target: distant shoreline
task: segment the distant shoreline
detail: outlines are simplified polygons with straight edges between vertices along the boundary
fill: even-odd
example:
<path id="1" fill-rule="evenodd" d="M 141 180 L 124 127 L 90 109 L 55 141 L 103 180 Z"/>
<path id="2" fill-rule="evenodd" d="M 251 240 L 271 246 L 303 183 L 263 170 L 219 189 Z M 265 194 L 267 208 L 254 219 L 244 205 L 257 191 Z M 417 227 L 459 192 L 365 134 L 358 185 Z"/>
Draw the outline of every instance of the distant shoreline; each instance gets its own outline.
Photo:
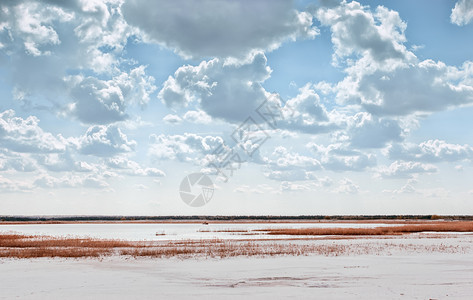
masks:
<path id="1" fill-rule="evenodd" d="M 290 216 L 198 216 L 193 216 L 0 216 L 0 225 L 5 224 L 56 224 L 79 223 L 180 223 L 258 223 L 263 222 L 286 223 L 303 223 L 322 222 L 326 223 L 337 222 L 362 222 L 366 223 L 379 222 L 386 223 L 438 221 L 473 221 L 473 216 L 467 215 L 363 215 L 334 215 L 330 216 L 316 215 Z"/>

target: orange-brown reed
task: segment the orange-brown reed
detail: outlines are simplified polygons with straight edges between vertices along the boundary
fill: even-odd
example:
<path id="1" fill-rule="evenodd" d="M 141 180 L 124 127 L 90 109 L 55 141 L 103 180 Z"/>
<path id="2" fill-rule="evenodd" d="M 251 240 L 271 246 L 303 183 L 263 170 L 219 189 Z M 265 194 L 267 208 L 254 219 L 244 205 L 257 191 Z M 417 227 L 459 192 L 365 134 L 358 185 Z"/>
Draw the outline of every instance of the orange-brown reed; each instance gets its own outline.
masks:
<path id="1" fill-rule="evenodd" d="M 342 236 L 351 235 L 399 235 L 407 233 L 432 232 L 473 232 L 473 222 L 445 222 L 447 223 L 423 224 L 392 226 L 369 228 L 303 228 L 293 229 L 289 228 L 267 229 L 261 229 L 256 231 L 261 231 L 271 235 L 344 235 Z"/>

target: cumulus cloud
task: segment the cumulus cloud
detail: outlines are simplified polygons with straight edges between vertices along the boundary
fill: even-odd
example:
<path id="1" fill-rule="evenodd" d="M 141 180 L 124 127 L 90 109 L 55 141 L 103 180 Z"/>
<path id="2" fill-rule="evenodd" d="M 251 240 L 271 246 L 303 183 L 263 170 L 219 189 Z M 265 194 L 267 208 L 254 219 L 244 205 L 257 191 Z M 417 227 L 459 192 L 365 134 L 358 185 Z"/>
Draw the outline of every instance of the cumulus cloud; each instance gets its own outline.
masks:
<path id="1" fill-rule="evenodd" d="M 259 163 L 265 165 L 265 176 L 274 180 L 295 181 L 320 180 L 317 176 L 317 172 L 323 170 L 339 172 L 352 171 L 363 171 L 376 165 L 376 158 L 373 154 L 365 153 L 355 150 L 342 144 L 332 144 L 325 146 L 311 142 L 307 144 L 307 148 L 311 151 L 311 155 L 306 156 L 301 154 L 289 151 L 285 147 L 279 146 L 268 156 L 264 156 Z"/>
<path id="2" fill-rule="evenodd" d="M 282 146 L 278 146 L 269 156 L 262 158 L 262 162 L 267 170 L 264 175 L 273 180 L 286 181 L 315 180 L 316 177 L 313 171 L 322 169 L 320 162 L 316 159 L 308 156 L 300 155 L 299 153 L 291 152 Z"/>
<path id="3" fill-rule="evenodd" d="M 473 2 L 469 0 L 458 0 L 453 8 L 450 17 L 451 22 L 456 25 L 461 26 L 469 24 L 473 18 Z"/>
<path id="4" fill-rule="evenodd" d="M 282 146 L 278 146 L 273 152 L 271 158 L 267 158 L 264 160 L 271 164 L 274 168 L 279 170 L 290 169 L 295 167 L 301 168 L 301 167 L 313 170 L 321 169 L 321 165 L 319 161 L 313 158 L 295 153 L 289 152 L 286 148 Z"/>
<path id="5" fill-rule="evenodd" d="M 425 164 L 417 162 L 395 161 L 388 167 L 378 167 L 378 175 L 384 178 L 412 178 L 415 174 L 428 173 L 433 173 L 437 172 L 438 168 L 431 164 Z"/>
<path id="6" fill-rule="evenodd" d="M 36 161 L 28 154 L 22 153 L 18 153 L 10 151 L 9 150 L 0 148 L 0 171 L 9 171 L 13 170 L 19 172 L 32 172 L 37 170 L 38 168 Z"/>
<path id="7" fill-rule="evenodd" d="M 101 176 L 93 175 L 80 176 L 75 174 L 70 174 L 59 177 L 52 176 L 48 174 L 42 174 L 33 181 L 34 186 L 44 188 L 72 188 L 81 187 L 97 189 L 108 189 L 109 185 Z"/>
<path id="8" fill-rule="evenodd" d="M 7 31 L 10 35 L 10 39 L 15 38 L 19 38 L 26 54 L 34 56 L 49 55 L 52 53 L 47 49 L 52 46 L 61 44 L 57 31 L 53 27 L 53 21 L 63 22 L 67 22 L 71 20 L 73 15 L 67 13 L 60 8 L 48 6 L 44 6 L 40 3 L 31 2 L 25 3 L 19 1 L 10 6 L 8 2 L 3 4 L 0 11 L 0 15 L 3 22 L 2 23 L 3 34 Z M 7 39 L 4 35 L 2 39 Z"/>
<path id="9" fill-rule="evenodd" d="M 281 181 L 280 189 L 284 192 L 291 192 L 310 191 L 317 190 L 318 186 L 315 183 L 311 182 L 297 183 L 289 181 L 283 181 L 282 183 Z"/>
<path id="10" fill-rule="evenodd" d="M 265 184 L 260 184 L 253 187 L 252 187 L 248 185 L 241 185 L 235 188 L 233 191 L 237 193 L 245 193 L 264 194 L 270 193 L 273 194 L 277 194 L 281 192 L 277 189 L 269 185 Z"/>
<path id="11" fill-rule="evenodd" d="M 0 28 L 0 36 L 6 46 L 2 50 L 20 57 L 23 53 L 29 56 L 59 56 L 63 59 L 62 63 L 66 62 L 66 67 L 84 66 L 98 72 L 106 71 L 115 64 L 114 55 L 122 50 L 128 37 L 133 33 L 121 16 L 120 1 L 40 1 L 36 2 L 26 1 L 5 1 L 1 3 L 0 15 L 3 22 Z M 73 55 L 66 51 L 72 51 Z"/>
<path id="12" fill-rule="evenodd" d="M 406 184 L 403 185 L 400 189 L 388 190 L 383 190 L 383 193 L 402 194 L 411 194 L 418 193 L 418 191 L 415 187 L 416 183 L 417 185 L 417 180 L 413 178 L 411 178 L 407 180 Z"/>
<path id="13" fill-rule="evenodd" d="M 157 159 L 187 161 L 193 161 L 197 158 L 203 158 L 206 154 L 210 154 L 220 146 L 223 146 L 224 143 L 222 138 L 217 136 L 202 136 L 190 133 L 186 133 L 183 135 L 156 135 L 154 134 L 150 136 L 150 142 L 149 155 Z"/>
<path id="14" fill-rule="evenodd" d="M 451 191 L 447 190 L 443 187 L 429 188 L 419 188 L 415 187 L 416 181 L 412 179 L 409 179 L 408 182 L 399 189 L 389 190 L 383 190 L 383 193 L 388 193 L 396 195 L 403 194 L 410 194 L 419 195 L 425 198 L 440 198 L 444 199 L 451 196 Z"/>
<path id="15" fill-rule="evenodd" d="M 386 118 L 379 118 L 365 112 L 360 112 L 347 119 L 347 130 L 342 132 L 345 134 L 342 138 L 349 141 L 351 145 L 356 148 L 380 148 L 385 146 L 387 142 L 396 141 L 402 141 L 404 131 L 397 120 Z"/>
<path id="16" fill-rule="evenodd" d="M 171 124 L 178 124 L 182 122 L 182 120 L 179 116 L 172 114 L 167 114 L 163 119 L 164 122 Z"/>
<path id="17" fill-rule="evenodd" d="M 123 171 L 123 173 L 128 175 L 135 176 L 161 177 L 165 176 L 164 172 L 156 168 L 149 168 L 151 167 L 144 168 L 140 166 L 137 162 L 130 160 L 125 157 L 114 157 L 106 160 L 106 165 L 111 168 L 115 170 Z"/>
<path id="18" fill-rule="evenodd" d="M 339 120 L 333 115 L 326 110 L 325 106 L 321 103 L 319 95 L 315 91 L 310 84 L 307 84 L 300 89 L 298 94 L 293 98 L 289 99 L 281 109 L 282 114 L 281 119 L 277 123 L 277 127 L 279 128 L 311 134 L 318 134 L 330 132 L 340 127 Z M 272 101 L 279 101 L 273 98 Z"/>
<path id="19" fill-rule="evenodd" d="M 254 2 L 243 2 L 212 0 L 207 0 L 196 2 L 187 0 L 174 2 L 164 1 L 129 0 L 122 7 L 125 18 L 129 24 L 136 26 L 145 35 L 146 39 L 153 41 L 174 50 L 182 56 L 198 58 L 209 57 L 243 57 L 256 50 L 272 50 L 278 47 L 284 41 L 299 38 L 314 38 L 318 33 L 316 28 L 312 26 L 312 16 L 306 12 L 299 12 L 293 9 L 293 2 L 284 0 L 266 0 Z"/>
<path id="20" fill-rule="evenodd" d="M 39 125 L 39 119 L 34 116 L 30 116 L 25 119 L 15 116 L 15 111 L 11 110 L 8 110 L 0 113 L 0 139 L 1 147 L 17 152 L 30 153 L 42 153 L 63 152 L 66 148 L 67 141 L 60 135 L 54 136 L 53 134 L 43 131 Z"/>
<path id="21" fill-rule="evenodd" d="M 193 110 L 186 112 L 183 117 L 183 119 L 191 123 L 202 124 L 209 124 L 212 120 L 210 116 L 203 111 L 202 110 L 192 111 Z"/>
<path id="22" fill-rule="evenodd" d="M 270 76 L 271 70 L 266 64 L 267 60 L 263 53 L 257 53 L 244 63 L 229 63 L 217 58 L 209 61 L 203 61 L 197 66 L 182 66 L 165 82 L 158 96 L 169 107 L 174 108 L 185 107 L 195 102 L 199 103 L 204 112 L 210 116 L 233 122 L 240 122 L 248 117 L 269 95 L 260 84 Z"/>
<path id="23" fill-rule="evenodd" d="M 325 170 L 338 171 L 363 171 L 368 168 L 376 165 L 376 158 L 373 154 L 360 152 L 361 151 L 354 150 L 340 143 L 332 144 L 325 146 L 311 142 L 307 144 L 307 148 L 311 150 L 315 155 L 315 156 L 320 158 L 320 162 Z"/>
<path id="24" fill-rule="evenodd" d="M 337 5 L 323 6 L 315 12 L 316 16 L 323 26 L 330 26 L 332 33 L 332 42 L 335 48 L 334 59 L 336 62 L 340 58 L 348 57 L 354 54 L 356 55 L 368 57 L 373 61 L 377 63 L 384 63 L 395 60 L 404 60 L 412 58 L 412 54 L 408 52 L 403 44 L 406 40 L 404 33 L 407 25 L 401 19 L 398 13 L 382 6 L 378 6 L 374 14 L 366 7 L 355 1 L 348 2 L 344 1 Z"/>
<path id="25" fill-rule="evenodd" d="M 62 153 L 57 153 L 38 155 L 35 157 L 39 165 L 40 165 L 50 171 L 57 172 L 96 172 L 98 168 L 95 164 L 88 163 L 84 161 L 76 161 L 69 149 Z"/>
<path id="26" fill-rule="evenodd" d="M 359 104 L 370 113 L 377 116 L 404 116 L 422 112 L 432 112 L 444 110 L 453 107 L 473 103 L 473 97 L 472 70 L 470 61 L 459 67 L 449 66 L 440 61 L 425 60 L 421 61 L 403 45 L 406 41 L 405 34 L 406 24 L 400 18 L 398 13 L 381 6 L 377 7 L 374 12 L 354 1 L 348 3 L 344 1 L 339 5 L 319 8 L 315 13 L 317 17 L 324 26 L 330 26 L 335 51 L 334 60 L 340 64 L 344 64 L 347 76 L 332 88 L 335 93 L 338 103 L 345 103 Z"/>
<path id="27" fill-rule="evenodd" d="M 269 93 L 262 86 L 263 82 L 269 78 L 272 71 L 267 65 L 267 59 L 263 53 L 256 53 L 248 59 L 242 62 L 227 62 L 218 58 L 208 61 L 203 61 L 197 66 L 182 66 L 174 74 L 167 79 L 157 96 L 169 107 L 175 109 L 191 106 L 199 106 L 201 109 L 187 111 L 183 117 L 187 121 L 197 123 L 209 123 L 212 118 L 218 118 L 230 122 L 241 122 L 250 116 L 260 119 L 256 114 L 257 109 L 262 114 L 268 113 L 267 108 L 272 115 L 274 123 L 278 128 L 312 134 L 326 133 L 339 128 L 340 124 L 337 113 L 328 111 L 320 101 L 320 97 L 309 83 L 300 89 L 298 94 L 283 104 L 278 94 Z M 268 104 L 261 108 L 264 103 Z"/>
<path id="28" fill-rule="evenodd" d="M 286 192 L 312 191 L 316 191 L 321 190 L 328 187 L 332 185 L 333 182 L 331 178 L 326 177 L 322 177 L 320 178 L 314 178 L 313 180 L 301 182 L 294 182 L 293 180 L 285 181 L 281 182 L 280 189 L 281 191 Z"/>
<path id="29" fill-rule="evenodd" d="M 347 178 L 345 178 L 341 180 L 340 179 L 338 189 L 337 187 L 336 192 L 344 194 L 358 194 L 360 190 L 360 187 L 351 180 Z"/>
<path id="30" fill-rule="evenodd" d="M 70 113 L 85 123 L 104 124 L 122 120 L 127 117 L 125 110 L 132 102 L 142 106 L 149 101 L 150 95 L 156 89 L 153 78 L 145 74 L 145 67 L 129 61 L 132 66 L 130 71 L 124 69 L 123 50 L 133 32 L 123 19 L 120 8 L 122 1 L 110 1 L 69 1 L 65 2 L 51 1 L 9 1 L 0 3 L 0 59 L 4 68 L 8 70 L 6 78 L 13 89 L 14 98 L 28 109 L 47 109 L 55 113 Z M 69 74 L 86 74 L 73 76 Z"/>
<path id="31" fill-rule="evenodd" d="M 134 104 L 146 105 L 150 99 L 150 94 L 155 91 L 154 80 L 153 76 L 147 76 L 145 72 L 145 67 L 141 66 L 131 70 L 129 73 L 124 72 L 110 80 L 101 80 L 94 77 L 85 77 L 81 75 L 68 77 L 68 83 L 70 87 L 70 94 L 73 100 L 69 107 L 70 113 L 74 115 L 81 121 L 85 123 L 100 124 L 106 124 L 124 120 L 129 116 L 125 112 L 127 105 Z"/>
<path id="32" fill-rule="evenodd" d="M 415 144 L 394 144 L 388 147 L 386 153 L 389 158 L 402 160 L 428 162 L 443 162 L 447 161 L 452 162 L 467 159 L 471 160 L 473 157 L 473 147 L 468 145 L 450 144 L 445 141 L 436 139 L 437 140 L 428 140 L 417 145 Z"/>
<path id="33" fill-rule="evenodd" d="M 113 125 L 103 126 L 105 125 L 95 125 L 88 128 L 85 134 L 76 140 L 78 150 L 81 154 L 107 157 L 122 153 L 130 152 L 134 150 L 136 145 L 136 141 L 132 140 L 129 141 L 127 137 L 117 126 Z"/>
<path id="34" fill-rule="evenodd" d="M 271 170 L 268 172 L 264 173 L 265 176 L 270 179 L 280 181 L 301 181 L 314 180 L 317 178 L 314 172 L 306 171 L 302 169 L 294 169 L 292 170 Z"/>
<path id="35" fill-rule="evenodd" d="M 0 175 L 0 191 L 4 192 L 12 192 L 10 193 L 19 192 L 26 192 L 30 191 L 35 187 L 31 183 L 25 182 L 24 181 L 12 180 L 8 178 L 6 178 Z"/>
<path id="36" fill-rule="evenodd" d="M 420 63 L 398 68 L 396 70 L 389 72 L 379 70 L 369 74 L 365 74 L 358 83 L 358 90 L 362 105 L 370 112 L 377 115 L 406 115 L 418 112 L 431 112 L 444 110 L 448 108 L 465 104 L 469 104 L 473 102 L 473 89 L 471 75 L 471 63 L 468 62 L 460 68 L 449 66 L 441 62 L 435 62 L 431 60 L 425 60 Z"/>

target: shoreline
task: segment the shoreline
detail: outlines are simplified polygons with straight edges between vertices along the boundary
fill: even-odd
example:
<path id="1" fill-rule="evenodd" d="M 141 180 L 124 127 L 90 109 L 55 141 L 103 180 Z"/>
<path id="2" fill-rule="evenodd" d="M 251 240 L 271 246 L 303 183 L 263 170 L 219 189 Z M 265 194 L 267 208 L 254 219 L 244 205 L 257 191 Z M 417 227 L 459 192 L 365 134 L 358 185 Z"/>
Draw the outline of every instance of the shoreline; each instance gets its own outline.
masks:
<path id="1" fill-rule="evenodd" d="M 100 220 L 70 221 L 46 220 L 48 221 L 0 221 L 0 225 L 16 225 L 39 224 L 181 224 L 223 224 L 259 224 L 263 223 L 288 224 L 292 223 L 309 224 L 313 223 L 316 224 L 322 223 L 327 224 L 335 223 L 354 224 L 371 224 L 375 223 L 384 224 L 435 224 L 455 222 L 466 222 L 470 220 L 437 219 L 433 220 L 423 219 L 419 219 L 415 220 L 411 219 L 401 219 L 397 220 L 389 219 L 350 220 L 340 220 L 336 219 L 324 220 L 295 219 L 269 220 L 199 220 L 188 219 L 178 220 L 168 219 L 170 220 Z"/>

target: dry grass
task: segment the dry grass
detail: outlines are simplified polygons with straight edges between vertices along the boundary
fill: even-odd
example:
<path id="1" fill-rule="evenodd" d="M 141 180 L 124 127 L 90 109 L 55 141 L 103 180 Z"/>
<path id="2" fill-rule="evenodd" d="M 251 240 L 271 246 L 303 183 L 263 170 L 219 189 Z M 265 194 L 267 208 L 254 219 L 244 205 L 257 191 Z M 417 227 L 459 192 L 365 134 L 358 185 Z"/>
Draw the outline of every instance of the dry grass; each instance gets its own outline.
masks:
<path id="1" fill-rule="evenodd" d="M 26 258 L 49 257 L 98 257 L 112 254 L 114 248 L 133 247 L 138 247 L 143 244 L 114 240 L 85 239 L 42 236 L 32 236 L 13 234 L 0 234 L 0 257 Z"/>
<path id="2" fill-rule="evenodd" d="M 428 231 L 439 232 L 473 232 L 473 222 L 449 222 L 440 224 L 425 224 L 370 228 L 319 228 L 297 229 L 273 229 L 265 230 L 266 234 L 283 235 L 299 235 L 303 236 L 320 235 L 328 235 L 333 236 L 333 241 L 329 244 L 320 239 L 301 241 L 294 243 L 284 240 L 277 241 L 259 240 L 248 241 L 236 240 L 188 240 L 164 242 L 132 242 L 116 240 L 103 240 L 97 239 L 22 235 L 8 233 L 0 234 L 0 258 L 37 258 L 41 257 L 92 258 L 111 256 L 166 258 L 170 257 L 189 258 L 199 257 L 212 258 L 220 258 L 242 256 L 250 256 L 307 255 L 311 254 L 329 256 L 388 253 L 392 251 L 441 252 L 451 253 L 464 252 L 466 248 L 458 246 L 430 243 L 430 245 L 409 244 L 404 242 L 398 243 L 380 242 L 381 236 Z M 380 236 L 375 243 L 370 239 L 363 240 L 353 239 L 353 242 L 335 242 L 335 239 L 362 235 L 367 236 Z"/>
<path id="3" fill-rule="evenodd" d="M 340 256 L 345 255 L 367 255 L 365 254 L 378 255 L 385 254 L 389 255 L 395 252 L 408 252 L 431 253 L 435 252 L 446 253 L 459 253 L 469 251 L 466 247 L 455 245 L 436 244 L 432 245 L 383 243 L 341 244 L 305 244 L 283 243 L 269 243 L 222 241 L 215 240 L 213 241 L 203 241 L 200 243 L 193 243 L 188 246 L 184 246 L 176 247 L 170 244 L 159 247 L 125 249 L 120 251 L 120 255 L 130 256 L 136 258 L 142 257 L 159 258 L 177 257 L 184 258 L 194 258 L 198 257 L 211 258 L 223 258 L 243 256 L 245 257 L 260 256 L 298 256 L 305 255 Z"/>
<path id="4" fill-rule="evenodd" d="M 123 241 L 115 240 L 82 239 L 78 238 L 54 238 L 46 236 L 39 237 L 29 236 L 24 237 L 20 236 L 14 236 L 11 238 L 4 238 L 4 236 L 0 235 L 0 247 L 18 248 L 45 247 L 69 247 L 92 248 L 108 248 L 127 247 L 131 247 L 134 245 L 132 243 Z"/>
<path id="5" fill-rule="evenodd" d="M 473 222 L 453 222 L 449 223 L 420 224 L 414 225 L 393 226 L 369 228 L 313 228 L 291 229 L 267 229 L 255 230 L 260 231 L 270 235 L 326 235 L 349 236 L 358 236 L 363 235 L 367 236 L 372 235 L 400 235 L 408 233 L 431 232 L 473 232 Z"/>
<path id="6" fill-rule="evenodd" d="M 46 257 L 81 258 L 94 258 L 111 255 L 111 249 L 101 248 L 48 248 L 40 247 L 42 248 L 21 248 L 17 249 L 13 248 L 5 249 L 0 249 L 0 258 L 35 258 Z"/>

